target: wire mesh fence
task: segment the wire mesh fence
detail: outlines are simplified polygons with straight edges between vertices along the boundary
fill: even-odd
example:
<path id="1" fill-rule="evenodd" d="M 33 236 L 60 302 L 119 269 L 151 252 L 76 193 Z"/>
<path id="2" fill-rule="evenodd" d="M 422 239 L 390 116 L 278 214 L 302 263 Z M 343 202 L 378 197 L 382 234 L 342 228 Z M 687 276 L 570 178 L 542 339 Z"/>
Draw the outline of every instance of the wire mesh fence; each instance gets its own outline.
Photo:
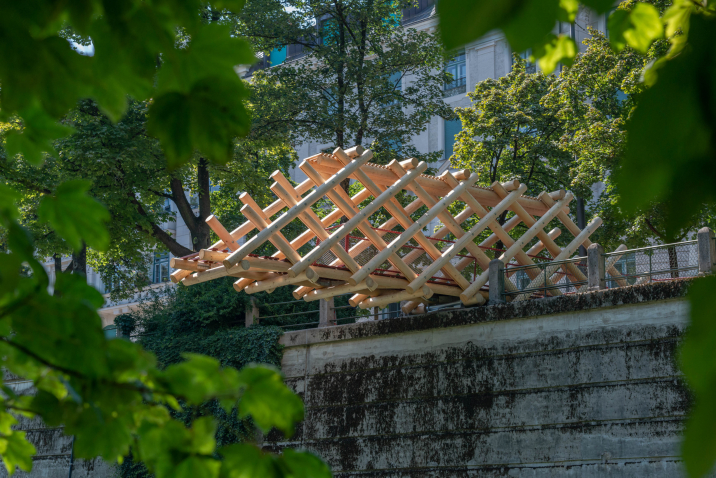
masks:
<path id="1" fill-rule="evenodd" d="M 679 243 L 660 245 L 615 252 L 605 253 L 602 258 L 605 264 L 605 271 L 606 287 L 612 288 L 656 282 L 696 276 L 698 272 L 698 244 L 696 240 L 692 240 Z"/>
<path id="2" fill-rule="evenodd" d="M 587 264 L 586 257 L 578 257 L 560 261 L 538 262 L 533 265 L 521 266 L 514 266 L 510 264 L 504 269 L 503 286 L 503 299 L 510 301 L 515 301 L 574 293 L 586 288 L 587 282 Z"/>

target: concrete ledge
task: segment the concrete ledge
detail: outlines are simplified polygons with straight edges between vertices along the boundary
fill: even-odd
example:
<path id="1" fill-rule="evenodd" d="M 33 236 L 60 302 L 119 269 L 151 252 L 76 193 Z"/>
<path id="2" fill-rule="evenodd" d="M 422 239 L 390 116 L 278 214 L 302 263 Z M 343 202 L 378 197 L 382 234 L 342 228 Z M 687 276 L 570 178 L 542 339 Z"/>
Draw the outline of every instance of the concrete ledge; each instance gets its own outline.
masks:
<path id="1" fill-rule="evenodd" d="M 317 329 L 310 329 L 286 333 L 280 339 L 280 343 L 287 347 L 301 346 L 309 344 L 365 338 L 368 337 L 466 325 L 477 323 L 532 317 L 601 308 L 663 300 L 676 299 L 684 297 L 691 282 L 698 279 L 687 278 L 664 282 L 597 291 L 522 302 L 460 309 L 437 311 L 422 315 L 344 325 Z"/>

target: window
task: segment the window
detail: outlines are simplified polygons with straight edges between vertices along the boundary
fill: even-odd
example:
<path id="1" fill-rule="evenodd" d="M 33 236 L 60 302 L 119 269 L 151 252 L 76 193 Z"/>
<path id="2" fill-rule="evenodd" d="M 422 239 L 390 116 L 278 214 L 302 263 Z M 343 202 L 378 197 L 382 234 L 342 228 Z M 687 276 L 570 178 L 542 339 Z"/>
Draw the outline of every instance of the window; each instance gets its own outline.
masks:
<path id="1" fill-rule="evenodd" d="M 403 9 L 403 21 L 410 20 L 429 9 L 431 10 L 434 4 L 434 0 L 416 0 L 413 7 Z"/>
<path id="2" fill-rule="evenodd" d="M 171 200 L 167 198 L 164 203 L 163 207 L 163 211 L 166 212 L 171 212 Z"/>
<path id="3" fill-rule="evenodd" d="M 270 54 L 270 65 L 275 66 L 279 65 L 285 61 L 287 56 L 287 49 L 288 48 L 284 47 L 280 49 L 273 49 Z"/>
<path id="4" fill-rule="evenodd" d="M 531 61 L 530 58 L 532 55 L 532 51 L 533 50 L 529 49 L 519 54 L 519 57 L 525 61 L 525 69 L 526 73 L 531 74 L 536 73 L 536 64 Z"/>
<path id="5" fill-rule="evenodd" d="M 385 102 L 385 106 L 389 106 L 396 105 L 400 104 L 400 100 L 402 91 L 402 78 L 403 74 L 399 71 L 390 75 L 388 78 L 389 85 L 394 85 L 394 90 L 398 93 L 394 96 Z"/>
<path id="6" fill-rule="evenodd" d="M 112 339 L 117 337 L 117 329 L 116 325 L 110 325 L 103 328 L 104 334 L 106 339 Z"/>
<path id="7" fill-rule="evenodd" d="M 153 283 L 158 283 L 167 282 L 169 279 L 169 255 L 168 251 L 163 253 L 155 253 L 153 263 Z"/>
<path id="8" fill-rule="evenodd" d="M 444 121 L 444 130 L 445 142 L 444 148 L 445 154 L 445 159 L 449 159 L 453 154 L 453 148 L 455 141 L 455 137 L 462 129 L 462 125 L 460 119 L 454 119 L 456 120 Z"/>
<path id="9" fill-rule="evenodd" d="M 445 96 L 453 96 L 459 94 L 464 94 L 466 91 L 466 57 L 463 49 L 448 61 L 445 67 L 445 72 L 450 74 L 452 78 L 451 82 L 446 83 L 444 88 L 445 92 Z"/>

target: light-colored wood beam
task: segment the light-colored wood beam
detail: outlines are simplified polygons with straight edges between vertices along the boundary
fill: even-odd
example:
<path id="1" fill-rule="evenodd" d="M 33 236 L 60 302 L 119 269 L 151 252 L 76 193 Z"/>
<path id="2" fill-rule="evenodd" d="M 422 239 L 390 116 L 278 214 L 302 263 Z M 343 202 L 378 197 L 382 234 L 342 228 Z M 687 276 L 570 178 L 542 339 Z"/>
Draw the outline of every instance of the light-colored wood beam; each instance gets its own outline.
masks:
<path id="1" fill-rule="evenodd" d="M 423 287 L 414 292 L 402 291 L 387 295 L 381 295 L 377 297 L 369 298 L 359 304 L 359 308 L 364 309 L 375 307 L 383 308 L 389 304 L 409 300 L 421 298 L 424 299 L 429 299 L 433 294 L 433 290 L 427 286 L 423 286 Z"/>
<path id="2" fill-rule="evenodd" d="M 462 237 L 449 246 L 443 253 L 441 257 L 424 269 L 420 276 L 411 282 L 407 288 L 411 292 L 415 292 L 420 288 L 441 269 L 443 265 L 451 260 L 464 248 L 466 243 L 471 241 L 487 228 L 489 223 L 494 220 L 518 198 L 526 189 L 526 185 L 521 185 L 518 189 L 509 193 L 507 197 L 500 202 Z"/>
<path id="3" fill-rule="evenodd" d="M 288 241 L 279 230 L 276 230 L 266 238 L 292 263 L 298 263 L 301 259 L 300 255 L 293 249 Z M 241 213 L 250 221 L 262 232 L 270 228 L 271 224 L 267 222 L 265 218 L 260 215 L 250 204 L 245 204 L 241 209 Z M 231 253 L 224 261 L 224 265 L 226 266 L 226 262 L 232 257 Z M 234 265 L 240 262 L 241 261 L 236 261 Z"/>
<path id="4" fill-rule="evenodd" d="M 383 206 L 398 222 L 404 229 L 408 229 L 412 226 L 413 221 L 400 204 L 394 197 L 394 193 Z M 418 230 L 413 233 L 412 237 L 425 251 L 433 260 L 437 260 L 441 257 L 441 253 L 430 240 L 426 238 L 422 231 Z M 380 187 L 361 169 L 355 171 L 355 177 L 368 189 L 376 196 L 383 194 L 384 189 Z M 444 271 L 460 288 L 465 288 L 470 284 L 450 262 L 445 262 L 441 267 Z M 350 159 L 339 149 L 334 152 L 333 157 L 346 166 L 350 163 Z M 394 178 L 397 177 L 401 180 L 408 177 L 417 171 L 421 167 L 419 166 L 404 176 L 400 177 L 393 172 Z M 405 171 L 395 160 L 390 163 L 396 168 L 400 168 L 401 171 Z M 409 180 L 406 185 L 416 181 L 422 176 L 418 175 Z"/>
<path id="5" fill-rule="evenodd" d="M 411 181 L 427 168 L 427 164 L 423 163 L 403 177 L 397 181 L 380 194 L 369 204 L 357 214 L 348 221 L 335 230 L 331 235 L 303 257 L 300 262 L 293 265 L 289 271 L 289 275 L 296 275 L 300 273 L 317 260 L 327 251 L 362 223 L 367 221 L 368 218 L 382 206 L 386 206 L 393 197 Z"/>
<path id="6" fill-rule="evenodd" d="M 588 238 L 602 223 L 602 219 L 597 217 L 591 221 L 589 225 L 576 236 L 553 260 L 555 262 L 566 260 L 573 254 L 586 238 Z M 561 265 L 548 265 L 545 266 L 545 270 L 539 273 L 536 278 L 529 283 L 525 289 L 531 289 L 543 287 L 546 277 L 550 278 L 554 281 L 553 275 L 561 268 Z M 514 297 L 513 301 L 520 301 L 529 298 L 533 292 L 527 292 Z"/>
<path id="7" fill-rule="evenodd" d="M 304 224 L 309 229 L 322 241 L 329 239 L 330 235 L 323 226 L 320 220 L 316 215 L 311 208 L 306 208 L 306 210 L 299 215 L 299 218 Z M 295 192 L 292 194 L 293 189 L 283 175 L 275 176 L 276 182 L 271 186 L 271 190 L 280 198 L 284 200 L 289 207 L 293 207 L 297 205 L 295 197 Z M 345 264 L 347 268 L 354 272 L 358 271 L 360 267 L 344 248 L 339 245 L 335 245 L 329 249 Z"/>
<path id="8" fill-rule="evenodd" d="M 365 173 L 377 184 L 383 186 L 388 186 L 394 182 L 394 176 L 390 171 L 379 165 L 369 163 L 360 169 Z M 421 176 L 416 181 L 433 196 L 442 197 L 449 192 L 449 186 L 439 179 L 432 176 Z M 501 199 L 491 189 L 474 186 L 468 190 L 482 205 L 489 207 L 493 207 L 499 203 Z M 537 216 L 541 216 L 548 209 L 545 205 L 535 198 L 525 197 L 518 198 L 518 203 L 531 213 Z M 323 157 L 318 165 L 315 161 L 311 161 L 316 169 L 320 172 L 324 172 L 328 175 L 332 175 L 344 167 L 338 160 Z M 356 174 L 351 174 L 350 176 L 360 181 Z"/>
<path id="9" fill-rule="evenodd" d="M 420 231 L 425 227 L 436 217 L 444 212 L 447 207 L 451 204 L 470 186 L 476 182 L 478 178 L 477 173 L 473 175 L 457 186 L 440 201 L 436 203 L 426 192 L 424 196 L 421 192 L 418 197 L 423 195 L 422 200 L 430 209 L 401 234 L 388 244 L 387 248 L 377 254 L 357 272 L 350 278 L 349 283 L 354 285 L 363 281 L 384 262 L 391 253 L 395 253 L 405 244 L 412 239 L 414 234 Z M 405 176 L 405 170 L 401 167 L 396 174 L 401 176 Z M 413 188 L 424 192 L 420 186 Z M 455 226 L 462 231 L 459 225 Z"/>
<path id="10" fill-rule="evenodd" d="M 569 203 L 573 196 L 569 193 L 559 201 L 541 217 L 518 239 L 499 258 L 503 263 L 507 264 L 512 257 L 519 251 L 523 249 L 551 220 L 559 213 L 563 206 Z M 464 304 L 468 303 L 473 299 L 475 295 L 487 282 L 489 274 L 489 270 L 484 270 L 482 274 L 472 283 L 470 287 L 463 292 L 460 297 Z M 511 196 L 515 192 L 509 193 L 505 200 Z M 495 210 L 493 209 L 490 214 Z"/>
<path id="11" fill-rule="evenodd" d="M 328 191 L 327 195 L 332 202 L 340 209 L 349 220 L 359 214 L 360 210 L 354 205 L 347 200 L 348 196 L 340 186 Z M 372 228 L 369 222 L 364 220 L 357 227 L 371 243 L 379 250 L 384 249 L 387 245 L 380 235 Z M 396 266 L 401 273 L 406 277 L 412 278 L 417 276 L 414 272 L 408 265 L 404 263 L 400 257 L 394 254 L 389 259 L 392 264 Z M 320 174 L 308 163 L 304 162 L 300 167 L 305 174 L 318 185 L 323 185 L 324 181 Z"/>
<path id="12" fill-rule="evenodd" d="M 270 237 L 287 225 L 306 207 L 312 205 L 345 179 L 349 177 L 353 172 L 372 158 L 372 153 L 368 150 L 364 154 L 357 158 L 350 164 L 336 173 L 331 179 L 312 191 L 300 201 L 298 205 L 280 216 L 268 227 L 249 240 L 225 259 L 225 266 L 232 267 L 242 259 L 255 250 Z"/>

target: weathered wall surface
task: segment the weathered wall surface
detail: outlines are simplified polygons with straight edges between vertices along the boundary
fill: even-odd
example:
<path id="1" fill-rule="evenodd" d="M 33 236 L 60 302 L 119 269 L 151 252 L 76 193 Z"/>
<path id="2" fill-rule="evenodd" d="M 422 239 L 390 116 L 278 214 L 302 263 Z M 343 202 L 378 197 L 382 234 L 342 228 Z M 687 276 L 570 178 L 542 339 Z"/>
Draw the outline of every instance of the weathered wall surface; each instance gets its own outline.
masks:
<path id="1" fill-rule="evenodd" d="M 67 478 L 69 474 L 70 458 L 72 446 L 72 437 L 63 435 L 63 428 L 49 428 L 38 418 L 29 419 L 18 415 L 18 422 L 14 428 L 26 431 L 28 440 L 35 446 L 37 453 L 33 460 L 33 470 L 29 473 L 18 470 L 12 477 L 53 478 Z M 116 476 L 115 468 L 100 459 L 86 460 L 74 459 L 72 478 L 107 478 Z M 32 393 L 31 383 L 5 372 L 4 383 L 19 394 L 27 394 Z M 0 465 L 0 478 L 9 476 L 4 465 Z"/>
<path id="2" fill-rule="evenodd" d="M 305 399 L 306 421 L 290 442 L 269 434 L 266 445 L 271 448 L 287 446 L 311 449 L 327 460 L 338 477 L 456 477 L 481 476 L 549 477 L 553 476 L 674 477 L 683 475 L 678 456 L 683 419 L 690 401 L 675 363 L 676 347 L 687 323 L 688 307 L 683 297 L 686 281 L 536 301 L 515 305 L 486 307 L 286 334 L 283 368 L 289 384 Z"/>

